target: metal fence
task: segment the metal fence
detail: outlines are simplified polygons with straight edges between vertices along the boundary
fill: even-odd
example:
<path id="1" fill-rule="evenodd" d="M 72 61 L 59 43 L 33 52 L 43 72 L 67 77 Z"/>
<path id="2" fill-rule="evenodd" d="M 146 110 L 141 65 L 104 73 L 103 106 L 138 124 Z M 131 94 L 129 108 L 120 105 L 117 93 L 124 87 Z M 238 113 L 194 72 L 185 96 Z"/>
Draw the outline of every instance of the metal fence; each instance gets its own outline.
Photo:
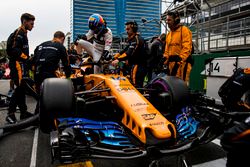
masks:
<path id="1" fill-rule="evenodd" d="M 198 39 L 198 47 L 199 51 L 203 52 L 210 51 L 229 50 L 242 48 L 247 47 L 250 43 L 250 17 L 246 17 L 246 18 L 239 19 L 235 21 L 230 21 L 228 22 L 215 25 L 211 25 L 210 27 L 200 28 L 198 31 L 199 33 L 193 33 L 193 39 Z"/>

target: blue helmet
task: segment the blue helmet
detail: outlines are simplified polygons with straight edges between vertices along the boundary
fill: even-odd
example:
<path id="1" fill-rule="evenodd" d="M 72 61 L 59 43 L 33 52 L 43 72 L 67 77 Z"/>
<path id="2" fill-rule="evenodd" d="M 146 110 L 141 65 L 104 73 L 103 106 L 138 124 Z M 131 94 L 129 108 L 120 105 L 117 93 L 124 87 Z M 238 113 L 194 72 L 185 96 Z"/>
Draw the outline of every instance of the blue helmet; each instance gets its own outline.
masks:
<path id="1" fill-rule="evenodd" d="M 89 28 L 89 29 L 93 30 L 95 34 L 97 34 L 103 31 L 106 27 L 106 23 L 102 16 L 98 14 L 92 14 L 89 18 L 88 22 Z"/>

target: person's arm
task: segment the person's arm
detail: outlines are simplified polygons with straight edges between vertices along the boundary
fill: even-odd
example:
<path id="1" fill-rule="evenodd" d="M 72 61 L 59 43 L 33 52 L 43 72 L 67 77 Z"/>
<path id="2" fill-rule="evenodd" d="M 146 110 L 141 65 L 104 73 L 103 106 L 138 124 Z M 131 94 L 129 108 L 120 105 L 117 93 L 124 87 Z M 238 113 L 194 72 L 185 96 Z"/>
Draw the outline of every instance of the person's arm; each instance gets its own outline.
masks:
<path id="1" fill-rule="evenodd" d="M 166 37 L 166 41 L 164 55 L 163 55 L 165 59 L 168 59 L 169 57 L 169 46 L 170 42 L 171 38 L 170 40 L 171 36 L 170 33 L 172 32 L 169 32 Z"/>
<path id="2" fill-rule="evenodd" d="M 128 50 L 129 46 L 128 44 L 124 49 L 115 55 L 114 58 L 116 60 L 122 61 L 127 59 L 126 51 Z"/>
<path id="3" fill-rule="evenodd" d="M 129 43 L 129 45 L 122 51 L 124 52 L 120 52 L 120 55 L 117 59 L 120 61 L 126 60 L 133 55 L 135 51 L 139 48 L 140 45 L 142 45 L 142 43 L 139 38 L 137 34 L 135 37 L 135 38 L 136 39 Z"/>
<path id="4" fill-rule="evenodd" d="M 19 31 L 16 37 L 17 38 L 14 38 L 12 50 L 13 57 L 14 55 L 16 59 L 19 60 L 26 60 L 28 59 L 28 55 L 26 55 L 26 54 L 22 52 L 23 42 L 24 34 L 20 31 Z"/>
<path id="5" fill-rule="evenodd" d="M 113 38 L 111 30 L 108 29 L 107 33 L 104 34 L 104 38 L 105 44 L 102 56 L 105 60 L 109 60 L 112 59 L 111 55 L 109 54 L 110 52 L 111 47 Z"/>
<path id="6" fill-rule="evenodd" d="M 88 40 L 92 39 L 94 35 L 94 31 L 93 30 L 89 30 L 85 35 L 87 39 Z"/>
<path id="7" fill-rule="evenodd" d="M 192 50 L 192 35 L 191 31 L 186 27 L 184 26 L 183 25 L 181 29 L 182 33 L 181 31 L 182 35 L 181 48 L 182 48 L 180 53 L 179 55 L 182 60 L 182 62 L 185 62 L 190 55 Z"/>
<path id="8" fill-rule="evenodd" d="M 106 32 L 104 38 L 105 44 L 104 50 L 110 51 L 113 39 L 112 33 L 110 29 L 108 32 L 107 30 L 107 34 Z"/>
<path id="9" fill-rule="evenodd" d="M 63 45 L 60 50 L 61 50 L 61 57 L 62 65 L 64 66 L 64 70 L 66 77 L 66 78 L 70 77 L 71 71 L 69 60 L 69 58 L 65 47 Z"/>
<path id="10" fill-rule="evenodd" d="M 34 55 L 30 60 L 31 70 L 34 71 L 35 71 L 35 70 L 36 62 L 37 64 L 39 57 L 40 59 L 40 54 L 38 52 L 40 51 L 38 49 L 40 45 L 36 47 L 34 51 Z"/>

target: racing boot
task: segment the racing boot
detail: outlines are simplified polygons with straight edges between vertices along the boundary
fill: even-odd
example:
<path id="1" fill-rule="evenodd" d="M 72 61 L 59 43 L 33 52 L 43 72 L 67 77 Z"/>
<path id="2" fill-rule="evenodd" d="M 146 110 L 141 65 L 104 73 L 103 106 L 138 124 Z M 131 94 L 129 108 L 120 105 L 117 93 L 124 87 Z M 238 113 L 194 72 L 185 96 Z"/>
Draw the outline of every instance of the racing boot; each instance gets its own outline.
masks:
<path id="1" fill-rule="evenodd" d="M 6 118 L 6 122 L 10 124 L 14 124 L 18 121 L 17 120 L 14 113 L 10 113 L 12 114 L 8 114 L 8 116 Z"/>
<path id="2" fill-rule="evenodd" d="M 22 112 L 21 112 L 20 116 L 20 120 L 26 119 L 33 116 L 33 114 L 29 112 L 25 111 L 24 111 Z"/>

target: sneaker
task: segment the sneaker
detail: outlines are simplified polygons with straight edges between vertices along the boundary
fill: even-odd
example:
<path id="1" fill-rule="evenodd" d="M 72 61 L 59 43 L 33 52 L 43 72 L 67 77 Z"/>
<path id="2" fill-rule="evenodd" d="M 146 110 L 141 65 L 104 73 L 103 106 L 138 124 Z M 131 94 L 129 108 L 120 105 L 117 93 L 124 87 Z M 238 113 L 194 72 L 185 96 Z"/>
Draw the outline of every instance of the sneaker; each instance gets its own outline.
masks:
<path id="1" fill-rule="evenodd" d="M 10 89 L 8 92 L 7 96 L 10 97 L 13 95 L 14 91 L 15 90 Z"/>
<path id="2" fill-rule="evenodd" d="M 33 114 L 29 112 L 25 111 L 26 112 L 21 112 L 20 116 L 20 120 L 28 118 L 33 116 Z"/>
<path id="3" fill-rule="evenodd" d="M 11 124 L 15 124 L 17 121 L 16 116 L 15 118 L 15 114 L 11 114 L 7 116 L 6 119 L 7 123 Z"/>

